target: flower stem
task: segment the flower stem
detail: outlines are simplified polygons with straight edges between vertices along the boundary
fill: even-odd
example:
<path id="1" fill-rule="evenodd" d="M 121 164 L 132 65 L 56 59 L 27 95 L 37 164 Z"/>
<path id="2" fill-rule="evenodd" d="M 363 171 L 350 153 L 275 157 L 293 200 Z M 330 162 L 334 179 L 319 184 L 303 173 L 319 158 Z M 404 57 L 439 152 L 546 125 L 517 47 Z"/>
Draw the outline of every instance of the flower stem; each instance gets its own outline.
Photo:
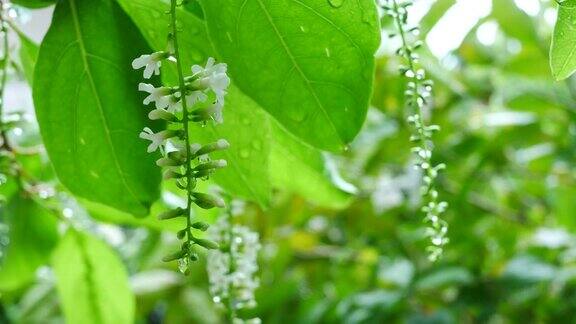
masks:
<path id="1" fill-rule="evenodd" d="M 432 245 L 428 247 L 430 253 L 429 258 L 433 261 L 437 260 L 443 252 L 443 246 L 449 241 L 446 237 L 447 227 L 447 223 L 439 217 L 441 213 L 445 211 L 446 203 L 438 201 L 438 192 L 436 188 L 435 182 L 438 172 L 443 166 L 433 166 L 432 161 L 432 153 L 433 147 L 430 142 L 432 127 L 425 123 L 423 109 L 426 104 L 423 93 L 429 94 L 428 86 L 424 81 L 424 72 L 417 69 L 416 62 L 417 56 L 414 52 L 417 46 L 411 46 L 407 40 L 406 24 L 407 18 L 406 5 L 400 5 L 398 0 L 390 0 L 389 5 L 401 42 L 401 48 L 398 53 L 399 56 L 403 57 L 407 66 L 404 74 L 410 80 L 407 92 L 408 98 L 408 106 L 411 110 L 409 120 L 414 126 L 416 133 L 416 139 L 420 146 L 415 148 L 418 155 L 420 168 L 424 171 L 424 184 L 422 187 L 422 196 L 427 199 L 427 204 L 423 209 L 426 213 L 425 221 L 431 225 L 428 229 Z"/>
<path id="2" fill-rule="evenodd" d="M 176 11 L 177 5 L 177 0 L 171 0 L 170 11 L 172 32 L 173 54 L 176 61 L 177 70 L 181 101 L 183 112 L 182 122 L 184 129 L 186 161 L 186 173 L 187 201 L 186 210 L 187 228 L 186 233 L 188 241 L 189 242 L 193 241 L 193 236 L 191 232 L 191 221 L 190 216 L 191 212 L 192 200 L 191 194 L 193 189 L 193 182 L 191 162 L 192 159 L 191 146 L 189 135 L 189 113 L 186 101 L 186 84 L 183 71 L 182 64 L 180 57 L 178 38 L 177 17 Z"/>
<path id="3" fill-rule="evenodd" d="M 4 5 L 5 5 L 4 1 L 0 0 L 0 37 L 1 35 L 3 40 L 2 44 L 3 48 L 2 50 L 3 56 L 0 62 L 2 63 L 2 67 L 0 83 L 0 139 L 4 148 L 8 146 L 6 131 L 3 126 L 3 122 L 4 96 L 5 89 L 7 82 L 8 71 L 9 63 L 9 40 L 7 24 L 7 20 L 4 16 Z"/>

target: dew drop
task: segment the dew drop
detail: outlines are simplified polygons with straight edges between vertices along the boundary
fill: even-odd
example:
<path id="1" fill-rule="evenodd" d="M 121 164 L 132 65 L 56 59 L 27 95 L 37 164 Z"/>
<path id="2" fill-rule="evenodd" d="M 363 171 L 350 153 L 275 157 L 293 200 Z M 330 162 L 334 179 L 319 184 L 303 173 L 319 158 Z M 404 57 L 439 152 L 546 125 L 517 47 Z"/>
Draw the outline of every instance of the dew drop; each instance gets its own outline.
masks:
<path id="1" fill-rule="evenodd" d="M 245 158 L 245 159 L 249 157 L 250 155 L 250 151 L 249 153 L 248 149 L 241 149 L 239 153 L 239 154 L 241 158 Z"/>
<path id="2" fill-rule="evenodd" d="M 252 142 L 252 147 L 257 150 L 261 150 L 262 148 L 262 142 L 258 140 Z"/>
<path id="3" fill-rule="evenodd" d="M 308 30 L 307 29 L 305 26 L 301 26 L 299 27 L 300 29 L 303 33 L 307 33 Z"/>
<path id="4" fill-rule="evenodd" d="M 184 274 L 188 269 L 189 263 L 188 265 L 188 260 L 186 258 L 182 258 L 178 260 L 178 267 L 180 272 Z"/>
<path id="5" fill-rule="evenodd" d="M 329 3 L 332 7 L 337 8 L 341 7 L 343 4 L 344 0 L 328 0 Z"/>
<path id="6" fill-rule="evenodd" d="M 325 49 L 326 57 L 330 58 L 331 57 L 331 53 L 329 48 L 327 46 Z"/>

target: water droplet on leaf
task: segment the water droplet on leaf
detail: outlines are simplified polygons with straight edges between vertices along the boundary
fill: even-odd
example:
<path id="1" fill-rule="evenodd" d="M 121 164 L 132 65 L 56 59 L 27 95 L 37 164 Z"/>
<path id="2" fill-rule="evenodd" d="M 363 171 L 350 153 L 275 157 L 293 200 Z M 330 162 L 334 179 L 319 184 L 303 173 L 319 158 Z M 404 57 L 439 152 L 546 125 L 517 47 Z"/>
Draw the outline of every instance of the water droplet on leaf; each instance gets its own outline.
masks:
<path id="1" fill-rule="evenodd" d="M 344 0 L 328 0 L 329 3 L 332 7 L 337 8 L 341 7 L 343 4 Z"/>
<path id="2" fill-rule="evenodd" d="M 239 153 L 240 157 L 243 158 L 248 158 L 250 155 L 250 153 L 248 149 L 241 149 Z"/>

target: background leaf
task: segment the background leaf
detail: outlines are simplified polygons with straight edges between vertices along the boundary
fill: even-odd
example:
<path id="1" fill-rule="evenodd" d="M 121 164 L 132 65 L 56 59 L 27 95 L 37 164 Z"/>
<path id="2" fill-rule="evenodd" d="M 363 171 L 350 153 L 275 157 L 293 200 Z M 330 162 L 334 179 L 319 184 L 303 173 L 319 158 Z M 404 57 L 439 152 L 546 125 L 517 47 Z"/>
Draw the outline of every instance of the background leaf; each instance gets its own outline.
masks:
<path id="1" fill-rule="evenodd" d="M 137 89 L 141 77 L 140 72 L 131 70 L 131 60 L 150 51 L 137 29 L 113 0 L 84 1 L 67 0 L 57 3 L 52 24 L 42 44 L 35 72 L 34 99 L 37 116 L 45 146 L 60 180 L 73 194 L 138 215 L 146 215 L 149 207 L 158 197 L 160 177 L 152 154 L 146 153 L 146 143 L 138 138 L 138 134 L 147 123 L 146 112 Z"/>
<path id="2" fill-rule="evenodd" d="M 31 86 L 33 84 L 33 80 L 34 68 L 38 58 L 39 46 L 30 39 L 25 35 L 23 33 L 19 33 L 20 43 L 20 49 L 19 53 L 22 66 L 25 76 Z"/>
<path id="3" fill-rule="evenodd" d="M 16 194 L 5 208 L 0 208 L 0 221 L 9 227 L 8 246 L 0 266 L 0 291 L 8 291 L 20 288 L 34 280 L 36 271 L 38 267 L 47 263 L 51 252 L 58 239 L 55 217 L 29 199 Z"/>
<path id="4" fill-rule="evenodd" d="M 128 276 L 121 261 L 107 245 L 99 240 L 87 234 L 73 230 L 69 230 L 64 237 L 55 251 L 52 259 L 52 263 L 57 281 L 56 286 L 61 299 L 61 303 L 67 323 L 101 324 L 134 323 L 135 300 L 128 284 Z"/>
<path id="5" fill-rule="evenodd" d="M 371 93 L 374 68 L 374 55 L 380 40 L 379 25 L 374 2 L 370 0 L 354 1 L 301 1 L 223 0 L 215 1 L 201 1 L 212 40 L 223 60 L 229 64 L 231 76 L 240 88 L 257 102 L 290 131 L 314 146 L 324 149 L 340 150 L 355 137 L 364 121 Z"/>
<path id="6" fill-rule="evenodd" d="M 333 208 L 341 208 L 346 206 L 350 202 L 351 194 L 335 186 L 326 170 L 324 157 L 320 151 L 301 142 L 291 134 L 284 130 L 274 120 L 272 123 L 272 131 L 273 137 L 270 161 L 270 174 L 272 183 L 275 187 L 285 189 L 297 193 L 309 201 L 324 207 Z"/>
<path id="7" fill-rule="evenodd" d="M 552 72 L 556 80 L 561 80 L 566 78 L 576 71 L 576 0 L 566 0 L 559 5 L 558 12 L 558 16 L 552 40 L 551 53 L 551 62 Z"/>

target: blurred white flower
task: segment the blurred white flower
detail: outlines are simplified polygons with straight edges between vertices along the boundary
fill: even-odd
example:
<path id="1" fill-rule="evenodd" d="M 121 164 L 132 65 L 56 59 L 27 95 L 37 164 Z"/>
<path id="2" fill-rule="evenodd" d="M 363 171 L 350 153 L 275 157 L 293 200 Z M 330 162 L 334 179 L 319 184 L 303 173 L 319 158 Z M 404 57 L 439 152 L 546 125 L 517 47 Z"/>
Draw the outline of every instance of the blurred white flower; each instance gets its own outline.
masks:
<path id="1" fill-rule="evenodd" d="M 255 307 L 256 304 L 254 292 L 259 287 L 259 281 L 256 275 L 258 268 L 257 258 L 260 248 L 259 237 L 257 233 L 253 232 L 248 227 L 233 225 L 232 229 L 230 224 L 226 218 L 222 216 L 217 223 L 210 228 L 209 233 L 210 238 L 219 243 L 220 246 L 229 246 L 229 250 L 225 251 L 219 250 L 213 250 L 208 253 L 207 266 L 210 284 L 210 292 L 215 302 L 219 303 L 230 300 L 235 310 Z"/>

